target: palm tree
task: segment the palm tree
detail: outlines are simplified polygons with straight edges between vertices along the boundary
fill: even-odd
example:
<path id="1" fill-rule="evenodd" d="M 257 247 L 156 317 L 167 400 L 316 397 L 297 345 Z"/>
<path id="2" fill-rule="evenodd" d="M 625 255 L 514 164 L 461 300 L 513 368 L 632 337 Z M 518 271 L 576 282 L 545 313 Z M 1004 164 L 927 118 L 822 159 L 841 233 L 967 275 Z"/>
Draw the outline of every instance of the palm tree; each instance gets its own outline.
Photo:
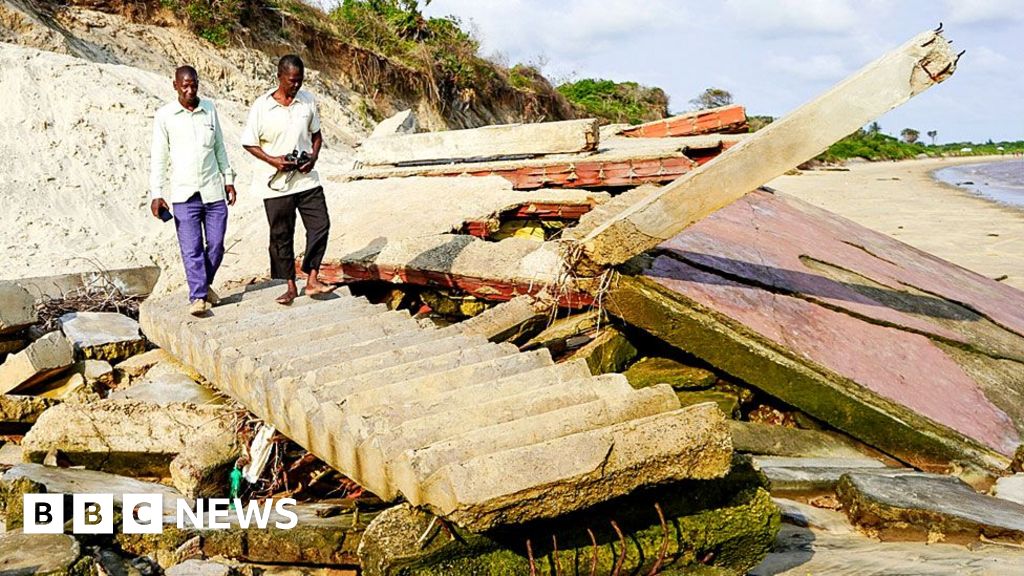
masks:
<path id="1" fill-rule="evenodd" d="M 937 135 L 937 131 L 935 130 L 931 130 L 927 132 L 927 136 L 932 139 L 932 145 L 934 146 Z"/>

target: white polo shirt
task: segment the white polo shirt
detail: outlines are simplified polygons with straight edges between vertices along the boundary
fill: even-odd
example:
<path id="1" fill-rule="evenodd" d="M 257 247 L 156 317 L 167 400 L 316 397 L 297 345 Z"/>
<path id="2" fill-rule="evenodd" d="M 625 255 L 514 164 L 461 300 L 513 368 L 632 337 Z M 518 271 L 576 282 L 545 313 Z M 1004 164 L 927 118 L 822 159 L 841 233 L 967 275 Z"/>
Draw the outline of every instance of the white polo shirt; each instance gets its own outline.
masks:
<path id="1" fill-rule="evenodd" d="M 159 109 L 155 114 L 151 154 L 150 189 L 151 199 L 163 198 L 172 203 L 184 202 L 198 191 L 205 204 L 225 199 L 224 185 L 234 184 L 235 174 L 229 163 L 216 110 L 212 101 L 201 98 L 195 110 L 189 111 L 176 100 L 168 103 Z"/>
<path id="2" fill-rule="evenodd" d="M 300 89 L 289 106 L 283 106 L 272 97 L 276 88 L 255 99 L 251 108 L 241 140 L 242 146 L 258 146 L 269 155 L 276 156 L 286 155 L 294 150 L 312 153 L 312 135 L 320 130 L 320 118 L 313 95 Z M 315 169 L 306 174 L 296 171 L 278 176 L 273 183 L 274 190 L 268 187 L 268 180 L 277 173 L 274 167 L 257 158 L 252 187 L 253 194 L 263 199 L 272 198 L 309 190 L 320 186 L 319 176 Z"/>

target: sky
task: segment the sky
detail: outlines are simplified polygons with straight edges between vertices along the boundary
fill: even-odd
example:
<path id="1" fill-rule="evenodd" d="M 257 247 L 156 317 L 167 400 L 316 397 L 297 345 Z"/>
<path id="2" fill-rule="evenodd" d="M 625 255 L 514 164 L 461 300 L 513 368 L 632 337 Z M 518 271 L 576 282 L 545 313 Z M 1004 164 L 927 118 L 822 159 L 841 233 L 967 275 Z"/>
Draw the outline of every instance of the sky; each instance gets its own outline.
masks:
<path id="1" fill-rule="evenodd" d="M 661 87 L 669 94 L 671 113 L 687 111 L 691 100 L 709 86 L 728 90 L 750 115 L 782 116 L 922 31 L 944 24 L 945 36 L 958 52 L 966 49 L 955 75 L 879 119 L 882 131 L 896 136 L 904 128 L 917 129 L 926 143 L 928 130 L 938 131 L 936 142 L 1024 140 L 1024 0 L 543 0 L 433 0 L 421 9 L 428 16 L 457 15 L 481 43 L 481 54 L 509 65 L 521 62 L 537 64 L 553 83 L 568 79 L 601 78 Z"/>

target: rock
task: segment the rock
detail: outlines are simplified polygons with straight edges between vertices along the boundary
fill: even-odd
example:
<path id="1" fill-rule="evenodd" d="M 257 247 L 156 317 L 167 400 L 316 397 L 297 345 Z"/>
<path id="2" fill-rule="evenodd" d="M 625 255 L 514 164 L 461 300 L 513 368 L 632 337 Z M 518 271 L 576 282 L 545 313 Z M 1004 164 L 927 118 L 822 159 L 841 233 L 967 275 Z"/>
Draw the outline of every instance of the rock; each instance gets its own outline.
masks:
<path id="1" fill-rule="evenodd" d="M 96 359 L 116 362 L 144 351 L 145 343 L 139 331 L 138 322 L 121 314 L 108 312 L 73 312 L 62 316 L 60 320 L 64 332 L 68 339 L 72 343 L 77 354 L 86 359 Z"/>
<path id="2" fill-rule="evenodd" d="M 621 331 L 611 326 L 602 326 L 594 339 L 568 356 L 565 360 L 585 359 L 591 371 L 595 375 L 622 371 L 627 364 L 636 356 L 637 350 Z"/>
<path id="3" fill-rule="evenodd" d="M 178 404 L 165 406 L 129 400 L 104 400 L 90 404 L 76 405 L 62 404 L 44 412 L 22 442 L 26 460 L 39 463 L 51 451 L 56 451 L 71 464 L 116 473 L 144 476 L 167 476 L 170 462 L 191 443 L 215 445 L 232 444 L 236 436 L 230 413 L 221 407 Z"/>
<path id="4" fill-rule="evenodd" d="M 523 345 L 522 350 L 531 350 L 543 347 L 549 349 L 553 356 L 557 357 L 563 354 L 570 348 L 574 338 L 594 331 L 601 322 L 601 314 L 599 310 L 591 310 L 585 313 L 577 314 L 556 320 L 539 334 L 531 339 Z"/>
<path id="5" fill-rule="evenodd" d="M 471 318 L 459 323 L 458 328 L 463 335 L 481 335 L 493 342 L 499 342 L 516 339 L 521 335 L 528 333 L 551 315 L 554 302 L 537 298 L 527 295 L 518 296 L 507 302 L 496 305 Z"/>
<path id="6" fill-rule="evenodd" d="M 22 434 L 34 424 L 41 413 L 58 402 L 39 397 L 4 394 L 0 396 L 0 434 Z"/>
<path id="7" fill-rule="evenodd" d="M 782 493 L 806 493 L 810 494 L 833 491 L 840 478 L 845 474 L 851 472 L 891 477 L 903 474 L 913 474 L 918 473 L 911 469 L 886 467 L 884 463 L 868 458 L 799 458 L 764 456 L 753 457 L 754 465 L 764 473 L 769 480 L 773 496 Z"/>
<path id="8" fill-rule="evenodd" d="M 1006 470 L 1024 434 L 1024 404 L 1015 401 L 1024 391 L 1024 293 L 921 252 L 883 235 L 784 195 L 758 190 L 704 219 L 659 246 L 655 256 L 634 260 L 624 275 L 612 280 L 605 310 L 844 433 L 924 470 L 948 470 L 962 462 L 993 471 Z M 928 366 L 928 370 L 906 371 L 905 366 Z"/>
<path id="9" fill-rule="evenodd" d="M 165 406 L 173 403 L 210 404 L 223 404 L 223 399 L 208 388 L 199 384 L 176 362 L 166 361 L 158 364 L 149 369 L 139 382 L 112 392 L 108 398 L 114 399 L 143 401 Z"/>
<path id="10" fill-rule="evenodd" d="M 38 315 L 35 305 L 35 298 L 24 288 L 17 284 L 9 282 L 0 282 L 0 335 L 15 332 L 38 321 Z"/>
<path id="11" fill-rule="evenodd" d="M 925 473 L 907 474 L 891 477 L 854 473 L 849 473 L 842 476 L 835 491 L 852 521 L 885 539 L 906 539 L 915 537 L 924 540 L 972 542 L 983 536 L 988 539 L 1024 544 L 1024 505 L 976 493 L 971 487 L 956 478 Z"/>
<path id="12" fill-rule="evenodd" d="M 198 530 L 188 524 L 183 528 L 178 528 L 173 517 L 165 517 L 162 534 L 118 534 L 114 537 L 122 549 L 131 554 L 153 556 L 161 566 L 166 568 L 181 562 L 179 549 L 188 542 L 189 554 L 200 554 L 206 558 L 219 556 L 255 563 L 293 564 L 356 568 L 359 564 L 356 549 L 366 527 L 376 516 L 376 512 L 359 512 L 351 501 L 303 503 L 289 507 L 298 517 L 297 525 L 292 529 L 276 528 L 275 523 L 289 520 L 276 512 L 271 512 L 268 528 L 264 529 L 252 525 L 248 528 L 241 528 L 233 512 L 228 518 L 230 529 Z M 343 512 L 323 518 L 323 509 L 340 507 Z"/>
<path id="13" fill-rule="evenodd" d="M 738 393 L 734 391 L 722 389 L 710 389 L 708 390 L 682 391 L 677 391 L 676 394 L 682 406 L 689 406 L 707 402 L 714 402 L 722 412 L 730 419 L 738 418 L 740 414 L 741 399 Z"/>
<path id="14" fill-rule="evenodd" d="M 631 365 L 624 373 L 632 386 L 640 388 L 660 383 L 666 383 L 678 390 L 686 390 L 703 389 L 713 386 L 717 379 L 716 375 L 710 371 L 699 367 L 689 366 L 668 358 L 654 357 L 645 357 Z"/>
<path id="15" fill-rule="evenodd" d="M 0 574 L 7 576 L 85 576 L 92 573 L 92 560 L 87 556 L 82 559 L 80 545 L 74 537 L 64 534 L 24 534 L 20 532 L 9 532 L 0 535 Z"/>
<path id="16" fill-rule="evenodd" d="M 141 377 L 151 368 L 157 364 L 172 358 L 163 350 L 158 348 L 136 355 L 132 356 L 116 364 L 114 367 L 116 379 L 120 382 L 129 381 Z"/>
<path id="17" fill-rule="evenodd" d="M 537 567 L 561 566 L 561 574 L 589 574 L 592 555 L 596 555 L 598 574 L 610 574 L 623 550 L 609 520 L 613 518 L 624 533 L 626 548 L 621 574 L 645 574 L 652 570 L 664 542 L 668 542 L 661 573 L 685 573 L 706 558 L 725 574 L 740 574 L 757 563 L 768 551 L 779 528 L 779 512 L 747 463 L 737 462 L 729 476 L 718 480 L 679 482 L 659 488 L 651 488 L 552 520 L 531 523 L 529 529 L 515 527 L 484 533 L 473 533 L 448 524 L 443 531 L 431 515 L 404 504 L 385 510 L 368 526 L 358 549 L 365 576 L 446 574 L 454 576 L 478 574 L 529 574 L 530 565 L 525 547 L 529 539 Z M 662 528 L 654 504 L 660 506 L 666 521 L 667 534 Z M 598 546 L 593 548 L 586 529 L 592 529 Z M 557 553 L 552 545 L 552 538 L 557 539 Z"/>
<path id="18" fill-rule="evenodd" d="M 435 313 L 445 316 L 465 318 L 477 316 L 489 308 L 490 304 L 471 295 L 463 296 L 454 296 L 441 291 L 426 290 L 419 295 L 423 300 Z"/>
<path id="19" fill-rule="evenodd" d="M 182 495 L 172 488 L 159 484 L 92 470 L 61 468 L 28 463 L 18 463 L 6 471 L 0 478 L 0 504 L 5 511 L 9 527 L 13 526 L 20 527 L 22 516 L 22 496 L 27 493 L 110 493 L 114 495 L 114 503 L 119 506 L 123 503 L 123 494 L 160 494 L 163 498 L 163 514 L 174 515 L 177 500 L 181 499 Z"/>
<path id="20" fill-rule="evenodd" d="M 231 576 L 238 573 L 230 566 L 212 561 L 191 559 L 175 565 L 165 570 L 165 576 Z"/>
<path id="21" fill-rule="evenodd" d="M 1019 473 L 1012 476 L 999 478 L 992 490 L 992 496 L 1024 505 L 1024 474 Z"/>
<path id="22" fill-rule="evenodd" d="M 776 456 L 816 458 L 836 458 L 859 459 L 866 455 L 857 449 L 853 443 L 839 435 L 829 432 L 806 430 L 753 422 L 730 422 L 730 428 L 734 448 L 740 452 L 763 455 Z"/>
<path id="23" fill-rule="evenodd" d="M 23 462 L 23 452 L 21 446 L 12 442 L 8 442 L 0 446 L 0 466 L 13 466 Z"/>
<path id="24" fill-rule="evenodd" d="M 54 331 L 37 340 L 20 352 L 8 357 L 0 367 L 0 393 L 8 393 L 27 388 L 45 380 L 72 365 L 74 358 L 72 347 L 59 331 Z"/>
<path id="25" fill-rule="evenodd" d="M 114 384 L 115 378 L 113 368 L 109 362 L 101 360 L 88 359 L 75 364 L 73 369 L 83 375 L 85 382 L 91 386 L 99 386 L 110 389 Z"/>
<path id="26" fill-rule="evenodd" d="M 32 389 L 37 394 L 43 398 L 65 401 L 84 402 L 101 399 L 87 385 L 83 375 L 75 371 Z"/>
<path id="27" fill-rule="evenodd" d="M 228 494 L 229 475 L 236 461 L 243 453 L 242 447 L 235 443 L 190 443 L 170 464 L 170 476 L 175 487 L 188 498 L 224 497 Z"/>
<path id="28" fill-rule="evenodd" d="M 416 132 L 418 125 L 416 117 L 412 109 L 406 109 L 395 114 L 377 124 L 369 138 L 375 138 L 400 134 L 411 134 Z"/>

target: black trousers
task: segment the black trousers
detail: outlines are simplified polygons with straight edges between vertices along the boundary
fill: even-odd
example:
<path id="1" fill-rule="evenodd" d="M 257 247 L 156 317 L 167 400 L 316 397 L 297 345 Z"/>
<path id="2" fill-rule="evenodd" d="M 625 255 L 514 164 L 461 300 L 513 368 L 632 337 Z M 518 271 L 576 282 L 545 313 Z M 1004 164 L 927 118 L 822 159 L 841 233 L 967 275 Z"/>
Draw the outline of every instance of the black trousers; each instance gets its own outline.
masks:
<path id="1" fill-rule="evenodd" d="M 307 274 L 314 269 L 319 269 L 327 247 L 330 224 L 323 188 L 318 187 L 313 189 L 279 197 L 265 199 L 264 203 L 269 225 L 269 253 L 271 265 L 271 278 L 276 279 L 294 280 L 296 276 L 294 249 L 294 236 L 297 211 L 306 231 L 306 247 L 301 269 Z"/>

